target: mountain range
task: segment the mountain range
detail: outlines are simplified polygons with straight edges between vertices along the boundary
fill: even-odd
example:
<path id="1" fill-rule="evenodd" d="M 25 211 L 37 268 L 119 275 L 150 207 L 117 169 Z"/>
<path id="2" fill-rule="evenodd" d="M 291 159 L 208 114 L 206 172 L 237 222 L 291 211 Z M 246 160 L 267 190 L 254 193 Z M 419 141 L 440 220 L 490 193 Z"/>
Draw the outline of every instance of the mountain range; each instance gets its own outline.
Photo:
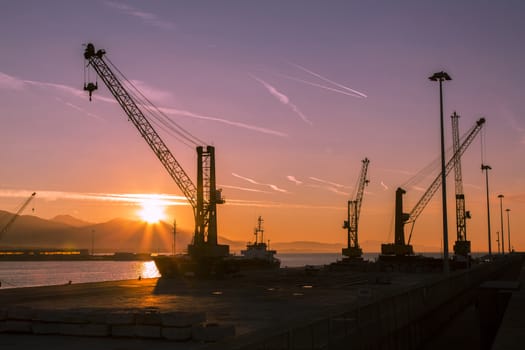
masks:
<path id="1" fill-rule="evenodd" d="M 60 215 L 48 220 L 31 215 L 20 215 L 6 233 L 0 235 L 0 249 L 27 248 L 88 249 L 100 253 L 126 252 L 171 253 L 173 242 L 173 230 L 171 224 L 162 221 L 154 225 L 148 224 L 142 221 L 117 218 L 103 223 L 92 223 L 67 215 Z M 271 242 L 270 249 L 276 250 L 280 253 L 339 253 L 346 243 L 328 243 L 309 241 L 296 241 L 294 242 Z M 193 232 L 178 229 L 176 236 L 176 252 L 181 252 L 186 250 L 187 245 L 191 243 Z M 235 241 L 222 236 L 218 238 L 220 244 L 229 244 L 231 252 L 238 252 L 246 247 L 246 241 Z M 379 252 L 382 241 L 364 241 L 359 243 L 364 252 Z M 14 214 L 0 210 L 0 230 Z M 433 252 L 440 251 L 439 247 L 415 247 L 416 252 Z"/>

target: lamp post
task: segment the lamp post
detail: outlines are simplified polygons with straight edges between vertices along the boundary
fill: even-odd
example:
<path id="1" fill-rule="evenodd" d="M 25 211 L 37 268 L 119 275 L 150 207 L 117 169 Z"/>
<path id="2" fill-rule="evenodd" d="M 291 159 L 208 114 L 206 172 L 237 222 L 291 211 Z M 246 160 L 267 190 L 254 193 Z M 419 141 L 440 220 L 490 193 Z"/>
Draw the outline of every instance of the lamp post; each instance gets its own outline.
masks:
<path id="1" fill-rule="evenodd" d="M 506 210 L 507 214 L 507 219 L 508 237 L 508 243 L 509 253 L 513 252 L 512 251 L 511 247 L 510 232 L 510 209 L 507 208 Z"/>
<path id="2" fill-rule="evenodd" d="M 504 197 L 505 196 L 501 194 L 497 196 L 500 200 L 500 210 L 501 228 L 501 251 L 503 255 L 505 254 L 504 251 L 504 237 L 503 218 L 503 213 L 502 204 L 502 200 Z"/>
<path id="3" fill-rule="evenodd" d="M 448 73 L 442 71 L 433 74 L 429 79 L 430 81 L 439 81 L 440 104 L 440 114 L 441 158 L 442 193 L 443 235 L 443 272 L 447 274 L 449 273 L 448 248 L 448 231 L 447 214 L 446 191 L 446 182 L 445 159 L 444 132 L 443 109 L 443 98 L 442 85 L 443 81 L 448 81 L 452 80 Z"/>
<path id="4" fill-rule="evenodd" d="M 489 193 L 488 173 L 488 169 L 489 170 L 493 169 L 488 165 L 481 164 L 481 171 L 485 170 L 486 180 L 486 191 L 487 211 L 487 219 L 488 239 L 488 251 L 490 257 L 492 255 L 491 246 L 491 233 L 490 214 Z"/>

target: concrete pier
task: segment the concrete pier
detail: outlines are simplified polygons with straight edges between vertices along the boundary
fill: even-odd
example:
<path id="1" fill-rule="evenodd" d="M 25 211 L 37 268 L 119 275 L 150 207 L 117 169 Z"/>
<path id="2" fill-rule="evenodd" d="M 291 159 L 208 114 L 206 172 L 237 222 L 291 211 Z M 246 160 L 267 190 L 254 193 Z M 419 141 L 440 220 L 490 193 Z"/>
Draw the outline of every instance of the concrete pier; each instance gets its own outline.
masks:
<path id="1" fill-rule="evenodd" d="M 423 273 L 331 271 L 327 269 L 287 269 L 246 274 L 222 280 L 183 280 L 151 279 L 4 290 L 0 292 L 0 349 L 18 349 L 44 345 L 56 349 L 141 349 L 153 346 L 157 349 L 341 349 L 351 347 L 357 349 L 419 348 L 452 318 L 474 300 L 479 286 L 485 281 L 496 280 L 513 266 L 521 266 L 521 258 L 510 257 L 497 261 L 478 265 L 467 271 L 454 272 L 449 275 Z"/>

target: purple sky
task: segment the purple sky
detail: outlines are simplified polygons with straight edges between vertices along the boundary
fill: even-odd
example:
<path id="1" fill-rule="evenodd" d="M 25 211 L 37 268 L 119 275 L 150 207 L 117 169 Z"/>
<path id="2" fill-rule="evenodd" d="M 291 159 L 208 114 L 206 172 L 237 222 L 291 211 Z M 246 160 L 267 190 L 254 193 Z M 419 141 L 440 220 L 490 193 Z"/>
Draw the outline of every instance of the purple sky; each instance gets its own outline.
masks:
<path id="1" fill-rule="evenodd" d="M 525 127 L 524 70 L 525 3 L 519 1 L 100 1 L 19 1 L 4 2 L 0 16 L 0 119 L 0 157 L 3 166 L 0 178 L 0 209 L 12 212 L 35 190 L 34 214 L 46 218 L 66 213 L 95 223 L 117 217 L 136 218 L 137 202 L 127 194 L 182 194 L 102 84 L 90 104 L 83 90 L 83 44 L 90 42 L 107 51 L 107 56 L 151 100 L 193 135 L 216 147 L 217 180 L 228 202 L 219 209 L 219 234 L 232 239 L 250 240 L 258 214 L 265 218 L 267 236 L 274 241 L 309 240 L 345 243 L 344 221 L 347 201 L 353 196 L 363 157 L 370 158 L 370 183 L 365 194 L 360 220 L 360 241 L 389 241 L 393 239 L 394 190 L 439 156 L 439 86 L 427 79 L 435 71 L 446 70 L 454 79 L 444 85 L 446 144 L 451 145 L 450 114 L 458 111 L 462 135 L 481 117 L 487 118 L 486 127 L 463 156 L 463 175 L 467 207 L 473 214 L 467 228 L 474 250 L 487 250 L 485 178 L 480 169 L 482 160 L 493 167 L 489 174 L 493 233 L 500 230 L 498 193 L 504 194 L 503 209 L 510 208 L 514 247 L 525 249 L 525 239 L 518 234 L 525 225 Z M 412 244 L 441 247 L 441 200 L 439 191 L 417 222 Z M 162 130 L 161 135 L 184 168 L 195 180 L 196 152 Z M 170 205 L 166 210 L 170 222 L 175 215 L 180 227 L 193 228 L 188 205 Z M 407 190 L 405 211 L 410 211 L 439 169 L 435 169 L 430 178 Z M 455 239 L 454 188 L 453 176 L 448 176 L 450 247 Z M 184 200 L 174 198 L 170 204 L 185 204 Z"/>

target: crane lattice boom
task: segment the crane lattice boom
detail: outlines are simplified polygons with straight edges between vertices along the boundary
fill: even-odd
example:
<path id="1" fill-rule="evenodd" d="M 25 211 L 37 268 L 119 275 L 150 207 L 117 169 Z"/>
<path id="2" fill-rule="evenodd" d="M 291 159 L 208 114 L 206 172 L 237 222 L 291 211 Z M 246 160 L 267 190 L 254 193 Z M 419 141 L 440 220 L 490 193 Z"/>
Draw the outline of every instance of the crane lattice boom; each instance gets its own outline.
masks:
<path id="1" fill-rule="evenodd" d="M 36 194 L 36 192 L 33 192 L 25 201 L 15 214 L 12 216 L 5 226 L 1 229 L 0 234 L 0 238 L 5 234 L 23 211 L 31 201 L 34 197 Z"/>
<path id="2" fill-rule="evenodd" d="M 367 178 L 367 171 L 370 160 L 366 157 L 362 162 L 362 166 L 358 184 L 356 191 L 355 200 L 348 200 L 348 212 L 347 210 L 348 219 L 344 223 L 343 228 L 347 229 L 348 247 L 343 249 L 343 255 L 350 257 L 356 257 L 361 256 L 362 253 L 358 243 L 358 225 L 361 206 L 365 187 L 370 182 Z"/>
<path id="3" fill-rule="evenodd" d="M 116 77 L 104 60 L 105 50 L 99 50 L 95 52 L 94 44 L 87 44 L 84 56 L 88 63 L 96 72 L 103 81 L 143 137 L 179 187 L 194 209 L 197 207 L 196 199 L 197 189 L 189 177 L 149 122 L 128 92 Z M 90 89 L 89 85 L 84 88 L 91 92 L 97 87 Z"/>
<path id="4" fill-rule="evenodd" d="M 217 245 L 217 238 L 216 204 L 223 203 L 220 190 L 215 189 L 215 164 L 214 147 L 210 146 L 202 147 L 197 147 L 198 158 L 197 175 L 197 187 L 192 181 L 147 119 L 137 104 L 104 60 L 105 50 L 95 51 L 94 44 L 88 43 L 84 53 L 84 57 L 102 80 L 124 110 L 129 118 L 191 204 L 195 218 L 195 231 L 192 245 L 188 246 L 188 252 L 195 257 L 220 257 L 228 254 L 229 247 L 225 245 Z M 89 82 L 84 84 L 84 90 L 88 91 L 91 100 L 92 92 L 98 88 L 97 84 Z"/>
<path id="5" fill-rule="evenodd" d="M 453 155 L 446 165 L 445 172 L 446 175 L 451 171 L 455 164 L 455 159 L 461 156 L 472 142 L 481 129 L 485 122 L 485 118 L 480 118 L 476 123 L 467 133 L 467 134 L 459 148 Z M 437 190 L 441 184 L 441 171 L 414 207 L 410 213 L 408 220 L 404 223 L 410 223 L 416 220 Z"/>

